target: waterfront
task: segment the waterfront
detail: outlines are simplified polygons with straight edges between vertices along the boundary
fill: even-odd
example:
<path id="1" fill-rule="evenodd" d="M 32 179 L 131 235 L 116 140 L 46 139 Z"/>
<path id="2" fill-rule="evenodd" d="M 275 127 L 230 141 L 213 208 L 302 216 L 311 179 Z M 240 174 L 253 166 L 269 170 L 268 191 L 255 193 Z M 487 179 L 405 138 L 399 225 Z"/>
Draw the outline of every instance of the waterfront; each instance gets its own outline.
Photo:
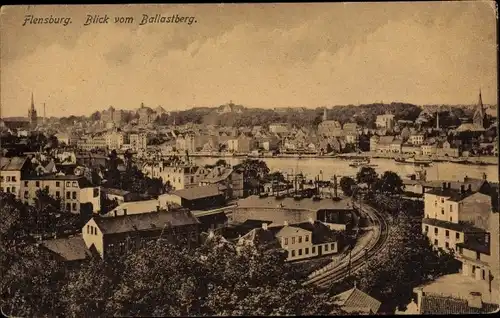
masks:
<path id="1" fill-rule="evenodd" d="M 334 175 L 343 176 L 354 176 L 360 168 L 349 167 L 351 160 L 346 160 L 334 158 L 259 158 L 266 163 L 271 171 L 279 171 L 283 173 L 292 173 L 296 169 L 300 172 L 304 173 L 307 179 L 314 179 L 314 177 L 319 175 L 323 180 L 330 180 Z M 482 178 L 484 172 L 486 173 L 488 181 L 494 182 L 498 182 L 498 165 L 489 165 L 485 166 L 477 165 L 466 165 L 447 162 L 435 162 L 429 167 L 425 167 L 427 174 L 427 180 L 462 180 L 466 176 L 473 178 Z M 371 164 L 376 165 L 374 168 L 378 173 L 382 173 L 386 171 L 393 171 L 399 174 L 402 178 L 406 178 L 408 174 L 414 174 L 417 168 L 413 165 L 399 164 L 391 159 L 371 159 Z M 225 160 L 228 164 L 236 165 L 246 158 L 232 157 L 220 158 L 198 157 L 193 157 L 194 162 L 200 165 L 214 164 L 217 160 L 221 159 Z"/>

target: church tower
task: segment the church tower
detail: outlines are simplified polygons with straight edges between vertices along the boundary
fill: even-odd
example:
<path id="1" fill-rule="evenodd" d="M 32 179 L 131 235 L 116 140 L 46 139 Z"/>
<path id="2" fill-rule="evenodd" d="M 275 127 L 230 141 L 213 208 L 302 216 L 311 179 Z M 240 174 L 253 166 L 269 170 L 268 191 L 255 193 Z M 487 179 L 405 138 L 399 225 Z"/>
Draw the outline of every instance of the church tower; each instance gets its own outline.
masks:
<path id="1" fill-rule="evenodd" d="M 481 89 L 479 92 L 479 99 L 477 107 L 475 112 L 473 116 L 473 124 L 481 128 L 485 128 L 485 111 L 483 105 L 481 93 Z"/>
<path id="2" fill-rule="evenodd" d="M 327 121 L 328 119 L 327 113 L 327 109 L 325 106 L 323 114 L 323 119 L 322 117 L 323 121 Z"/>
<path id="3" fill-rule="evenodd" d="M 32 128 L 36 127 L 37 123 L 37 113 L 34 105 L 34 101 L 33 92 L 31 95 L 31 107 L 28 112 L 28 117 L 29 123 Z"/>

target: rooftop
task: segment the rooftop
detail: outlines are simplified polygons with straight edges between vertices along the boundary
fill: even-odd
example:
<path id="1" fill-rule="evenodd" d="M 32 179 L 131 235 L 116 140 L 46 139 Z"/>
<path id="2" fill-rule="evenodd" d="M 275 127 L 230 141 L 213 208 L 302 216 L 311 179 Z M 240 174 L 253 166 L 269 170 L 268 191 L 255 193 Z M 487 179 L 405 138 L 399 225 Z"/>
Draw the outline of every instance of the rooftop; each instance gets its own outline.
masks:
<path id="1" fill-rule="evenodd" d="M 459 202 L 472 195 L 476 193 L 472 191 L 466 191 L 462 192 L 459 190 L 454 189 L 450 188 L 443 189 L 441 188 L 434 188 L 434 189 L 427 191 L 426 194 L 430 194 L 445 197 L 447 197 L 449 201 L 454 201 Z"/>
<path id="2" fill-rule="evenodd" d="M 93 187 L 93 184 L 86 178 L 82 176 L 70 175 L 43 175 L 41 176 L 30 176 L 23 179 L 26 180 L 50 180 L 71 181 L 76 181 L 79 183 L 79 187 L 82 188 Z"/>
<path id="3" fill-rule="evenodd" d="M 351 289 L 335 296 L 334 297 L 334 304 L 338 305 L 345 311 L 349 313 L 371 313 L 376 314 L 381 306 L 381 302 L 360 290 L 355 287 Z"/>
<path id="4" fill-rule="evenodd" d="M 124 196 L 131 193 L 130 191 L 122 190 L 123 189 L 107 188 L 102 188 L 103 192 L 114 195 Z"/>
<path id="5" fill-rule="evenodd" d="M 177 190 L 171 193 L 187 200 L 194 200 L 204 198 L 212 197 L 222 195 L 221 190 L 224 190 L 217 184 L 212 184 L 204 186 L 197 186 L 192 188 Z"/>
<path id="6" fill-rule="evenodd" d="M 0 159 L 0 170 L 3 171 L 16 171 L 21 170 L 25 163 L 27 159 L 24 157 L 14 157 L 10 158 L 2 157 Z"/>
<path id="7" fill-rule="evenodd" d="M 177 210 L 153 212 L 104 218 L 94 218 L 95 223 L 96 222 L 103 234 L 114 234 L 138 231 L 145 231 L 162 229 L 166 226 L 170 226 L 174 227 L 194 224 L 198 224 L 199 222 L 191 212 L 183 209 L 177 209 Z"/>
<path id="8" fill-rule="evenodd" d="M 83 260 L 89 257 L 90 253 L 85 244 L 83 239 L 80 234 L 79 236 L 55 239 L 44 241 L 40 245 L 60 256 L 67 261 Z"/>
<path id="9" fill-rule="evenodd" d="M 466 299 L 447 297 L 439 295 L 423 295 L 421 305 L 420 314 L 444 314 L 442 315 L 451 314 L 481 314 L 492 313 L 498 310 L 498 305 L 487 303 L 483 303 L 482 308 L 470 307 Z"/>
<path id="10" fill-rule="evenodd" d="M 346 199 L 335 201 L 331 199 L 323 199 L 316 201 L 310 198 L 304 198 L 300 200 L 296 200 L 293 198 L 287 197 L 283 199 L 279 200 L 274 197 L 268 197 L 260 198 L 257 194 L 238 201 L 237 203 L 239 208 L 279 208 L 284 209 L 307 210 L 311 211 L 326 210 L 330 209 L 331 210 L 350 210 L 352 207 L 350 200 Z"/>

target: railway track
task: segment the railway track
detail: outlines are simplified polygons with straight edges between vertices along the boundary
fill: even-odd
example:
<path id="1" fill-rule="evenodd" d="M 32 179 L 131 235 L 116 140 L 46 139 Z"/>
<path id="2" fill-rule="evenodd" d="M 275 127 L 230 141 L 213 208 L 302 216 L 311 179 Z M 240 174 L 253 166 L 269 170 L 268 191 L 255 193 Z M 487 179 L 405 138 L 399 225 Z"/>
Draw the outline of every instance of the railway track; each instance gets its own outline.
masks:
<path id="1" fill-rule="evenodd" d="M 321 288 L 327 288 L 332 284 L 341 280 L 351 274 L 353 274 L 365 266 L 366 262 L 378 254 L 384 247 L 388 237 L 388 231 L 389 229 L 388 224 L 384 217 L 378 211 L 371 207 L 363 204 L 362 210 L 366 212 L 373 221 L 374 225 L 378 227 L 378 232 L 372 242 L 368 247 L 368 251 L 362 250 L 358 251 L 358 253 L 351 255 L 351 265 L 350 267 L 348 259 L 343 260 L 336 266 L 315 277 L 311 278 L 306 284 L 313 284 Z"/>

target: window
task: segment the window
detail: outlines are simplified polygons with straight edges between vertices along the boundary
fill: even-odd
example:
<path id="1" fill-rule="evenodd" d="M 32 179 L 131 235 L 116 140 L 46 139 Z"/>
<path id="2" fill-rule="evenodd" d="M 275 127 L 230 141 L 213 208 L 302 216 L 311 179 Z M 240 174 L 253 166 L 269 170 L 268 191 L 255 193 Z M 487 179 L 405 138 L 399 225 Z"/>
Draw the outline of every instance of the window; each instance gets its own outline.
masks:
<path id="1" fill-rule="evenodd" d="M 482 279 L 484 280 L 487 278 L 485 277 L 486 275 L 485 276 L 486 272 L 485 270 L 482 270 Z"/>
<path id="2" fill-rule="evenodd" d="M 330 246 L 330 247 L 333 252 L 334 248 L 334 243 L 331 243 Z"/>
<path id="3" fill-rule="evenodd" d="M 60 187 L 60 182 L 58 181 L 56 181 L 56 187 Z"/>
<path id="4" fill-rule="evenodd" d="M 87 234 L 91 233 L 90 232 L 90 225 L 87 225 L 86 229 L 87 227 Z"/>
<path id="5" fill-rule="evenodd" d="M 299 236 L 298 239 L 298 243 L 302 243 L 302 236 Z"/>
<path id="6" fill-rule="evenodd" d="M 292 237 L 292 244 L 295 244 L 295 237 Z"/>
<path id="7" fill-rule="evenodd" d="M 12 193 L 15 193 L 16 191 L 16 187 L 12 187 Z"/>
<path id="8" fill-rule="evenodd" d="M 441 208 L 441 213 L 444 214 L 444 208 Z"/>
<path id="9" fill-rule="evenodd" d="M 69 192 L 66 192 L 66 199 L 70 199 L 71 197 L 71 192 L 67 191 Z"/>
<path id="10" fill-rule="evenodd" d="M 38 181 L 36 181 L 36 185 L 35 183 L 36 187 L 40 187 L 40 182 Z"/>
<path id="11" fill-rule="evenodd" d="M 445 230 L 445 234 L 446 238 L 449 238 L 449 230 Z"/>
<path id="12" fill-rule="evenodd" d="M 78 183 L 75 181 L 74 180 L 72 184 L 73 186 L 74 187 L 78 187 Z"/>
<path id="13" fill-rule="evenodd" d="M 438 241 L 436 238 L 434 241 L 434 245 L 438 245 Z"/>
<path id="14" fill-rule="evenodd" d="M 325 251 L 328 251 L 328 245 L 325 245 Z"/>
<path id="15" fill-rule="evenodd" d="M 437 235 L 438 233 L 438 229 L 436 226 L 434 229 L 434 234 Z"/>
<path id="16" fill-rule="evenodd" d="M 309 248 L 305 248 L 305 254 L 308 255 L 309 253 Z"/>
<path id="17" fill-rule="evenodd" d="M 190 183 L 194 183 L 194 178 L 192 175 L 190 178 Z"/>
<path id="18" fill-rule="evenodd" d="M 291 253 L 292 257 L 295 257 L 295 250 L 292 250 Z"/>
<path id="19" fill-rule="evenodd" d="M 444 203 L 444 198 L 441 198 L 441 203 Z"/>
<path id="20" fill-rule="evenodd" d="M 72 203 L 72 210 L 75 211 L 77 210 L 77 204 L 76 203 Z"/>
<path id="21" fill-rule="evenodd" d="M 93 191 L 93 196 L 94 198 L 99 196 L 99 188 L 94 188 Z"/>
<path id="22" fill-rule="evenodd" d="M 66 210 L 69 211 L 71 210 L 71 207 L 70 203 L 66 203 Z"/>
<path id="23" fill-rule="evenodd" d="M 456 238 L 457 240 L 460 239 L 460 234 L 458 231 L 456 234 Z"/>
<path id="24" fill-rule="evenodd" d="M 77 197 L 76 191 L 73 191 L 72 194 L 72 199 L 76 199 Z"/>
<path id="25" fill-rule="evenodd" d="M 453 220 L 451 216 L 450 218 L 450 222 L 453 222 Z"/>
<path id="26" fill-rule="evenodd" d="M 71 182 L 67 181 L 66 183 L 66 187 L 70 187 L 71 186 Z"/>
<path id="27" fill-rule="evenodd" d="M 437 201 L 436 199 L 434 206 L 435 204 L 435 208 L 437 205 Z"/>
<path id="28" fill-rule="evenodd" d="M 299 249 L 298 251 L 298 255 L 301 256 L 302 254 L 302 249 Z"/>
<path id="29" fill-rule="evenodd" d="M 9 176 L 7 176 L 6 179 L 7 182 L 10 182 L 11 181 L 11 177 Z"/>
<path id="30" fill-rule="evenodd" d="M 425 228 L 425 232 L 428 232 L 428 226 L 426 224 Z"/>
<path id="31" fill-rule="evenodd" d="M 477 267 L 473 265 L 472 268 L 472 274 L 475 274 L 476 268 Z"/>
<path id="32" fill-rule="evenodd" d="M 449 248 L 449 243 L 447 242 L 445 242 L 445 247 L 448 248 Z"/>
<path id="33" fill-rule="evenodd" d="M 10 187 L 7 187 L 6 190 L 7 193 L 10 193 Z"/>
<path id="34" fill-rule="evenodd" d="M 284 245 L 288 245 L 288 238 L 285 238 L 284 241 Z"/>
<path id="35" fill-rule="evenodd" d="M 309 241 L 309 237 L 307 234 L 305 237 L 305 242 L 308 242 Z"/>
<path id="36" fill-rule="evenodd" d="M 314 245 L 312 248 L 312 252 L 313 254 L 316 253 L 316 248 Z"/>
<path id="37" fill-rule="evenodd" d="M 60 196 L 60 191 L 56 191 L 56 198 L 59 198 Z"/>
<path id="38" fill-rule="evenodd" d="M 29 193 L 30 192 L 26 191 L 24 193 L 24 197 L 26 200 L 29 196 Z"/>
<path id="39" fill-rule="evenodd" d="M 453 212 L 452 206 L 450 203 L 449 210 L 451 212 Z"/>
<path id="40" fill-rule="evenodd" d="M 4 176 L 0 176 L 0 181 L 4 181 Z"/>
<path id="41" fill-rule="evenodd" d="M 25 187 L 28 187 L 28 181 L 25 181 L 24 184 Z"/>
<path id="42" fill-rule="evenodd" d="M 12 176 L 11 179 L 12 182 L 16 182 L 16 177 L 14 176 Z"/>
<path id="43" fill-rule="evenodd" d="M 480 252 L 476 252 L 476 260 L 480 260 Z"/>

